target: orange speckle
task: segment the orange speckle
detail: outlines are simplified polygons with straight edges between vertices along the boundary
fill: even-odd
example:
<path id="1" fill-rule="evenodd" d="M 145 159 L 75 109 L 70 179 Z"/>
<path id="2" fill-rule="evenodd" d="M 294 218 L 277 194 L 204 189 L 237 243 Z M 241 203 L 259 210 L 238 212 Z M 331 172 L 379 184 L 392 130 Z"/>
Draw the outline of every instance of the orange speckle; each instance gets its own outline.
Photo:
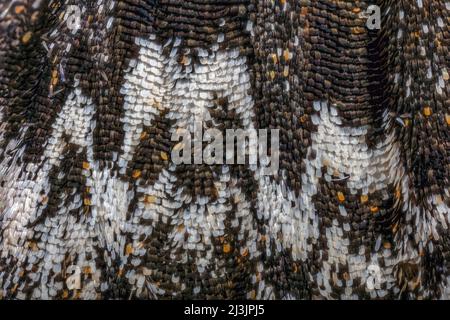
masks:
<path id="1" fill-rule="evenodd" d="M 402 198 L 401 197 L 401 191 L 400 187 L 397 187 L 395 193 L 395 197 L 398 199 Z"/>
<path id="2" fill-rule="evenodd" d="M 226 242 L 223 246 L 223 252 L 227 254 L 228 253 L 230 253 L 231 249 L 231 245 L 227 243 Z"/>
<path id="3" fill-rule="evenodd" d="M 82 167 L 84 167 L 82 168 L 87 170 L 91 167 L 90 166 L 89 162 L 83 161 Z"/>
<path id="4" fill-rule="evenodd" d="M 161 151 L 160 155 L 163 160 L 166 161 L 168 160 L 168 156 L 166 152 L 162 151 Z"/>
<path id="5" fill-rule="evenodd" d="M 300 15 L 304 17 L 305 16 L 308 14 L 308 7 L 304 6 L 304 8 L 303 6 L 300 12 Z"/>
<path id="6" fill-rule="evenodd" d="M 185 227 L 184 224 L 182 224 L 177 227 L 177 231 L 180 233 L 184 231 Z"/>
<path id="7" fill-rule="evenodd" d="M 185 55 L 181 58 L 180 63 L 180 64 L 185 65 L 187 65 L 189 61 L 188 57 Z"/>
<path id="8" fill-rule="evenodd" d="M 148 135 L 147 132 L 143 131 L 140 135 L 140 140 L 142 140 L 146 139 Z"/>
<path id="9" fill-rule="evenodd" d="M 376 206 L 372 206 L 370 209 L 370 211 L 374 214 L 378 212 L 379 210 L 380 209 Z"/>
<path id="10" fill-rule="evenodd" d="M 308 116 L 305 114 L 306 115 L 302 115 L 299 119 L 301 123 L 305 123 L 307 120 Z"/>
<path id="11" fill-rule="evenodd" d="M 23 14 L 21 13 L 25 12 L 25 6 L 21 5 L 17 5 L 19 6 L 16 6 L 14 10 L 15 14 Z"/>
<path id="12" fill-rule="evenodd" d="M 357 14 L 361 12 L 361 9 L 357 7 L 352 10 L 353 12 L 353 13 Z"/>
<path id="13" fill-rule="evenodd" d="M 85 266 L 83 269 L 83 273 L 87 275 L 92 273 L 92 270 L 90 266 Z"/>
<path id="14" fill-rule="evenodd" d="M 448 113 L 447 115 L 446 113 L 445 118 L 447 125 L 449 125 L 450 127 L 450 116 Z"/>
<path id="15" fill-rule="evenodd" d="M 426 117 L 427 117 L 431 116 L 432 112 L 432 111 L 431 107 L 427 106 L 425 108 L 424 106 L 423 113 Z"/>
<path id="16" fill-rule="evenodd" d="M 248 248 L 245 248 L 242 253 L 242 256 L 245 257 L 247 256 L 249 252 Z"/>
<path id="17" fill-rule="evenodd" d="M 250 293 L 250 298 L 251 300 L 255 300 L 256 298 L 256 291 L 254 290 L 253 289 Z"/>
<path id="18" fill-rule="evenodd" d="M 62 295 L 62 299 L 67 299 L 69 295 L 69 294 L 68 290 L 64 290 Z"/>
<path id="19" fill-rule="evenodd" d="M 367 202 L 369 198 L 368 195 L 361 195 L 361 201 L 362 203 L 366 203 Z"/>
<path id="20" fill-rule="evenodd" d="M 22 37 L 21 40 L 23 44 L 27 44 L 30 41 L 33 34 L 31 31 L 26 32 Z"/>
<path id="21" fill-rule="evenodd" d="M 125 253 L 127 256 L 133 253 L 134 251 L 133 247 L 131 243 L 130 243 L 128 244 L 127 245 L 125 251 Z"/>
<path id="22" fill-rule="evenodd" d="M 344 202 L 345 201 L 345 197 L 343 193 L 342 192 L 338 192 L 337 195 L 337 197 L 340 202 Z"/>
<path id="23" fill-rule="evenodd" d="M 290 54 L 289 49 L 285 49 L 283 53 L 283 56 L 285 61 L 289 61 L 290 57 Z"/>
<path id="24" fill-rule="evenodd" d="M 124 270 L 123 268 L 120 268 L 117 274 L 117 275 L 119 278 L 122 277 Z"/>
<path id="25" fill-rule="evenodd" d="M 343 278 L 345 281 L 349 281 L 350 280 L 350 276 L 348 272 L 344 272 L 343 274 Z"/>
<path id="26" fill-rule="evenodd" d="M 383 243 L 383 247 L 386 249 L 391 249 L 391 243 L 387 241 Z"/>
<path id="27" fill-rule="evenodd" d="M 137 169 L 132 172 L 132 176 L 134 179 L 138 179 L 141 175 L 141 170 Z"/>

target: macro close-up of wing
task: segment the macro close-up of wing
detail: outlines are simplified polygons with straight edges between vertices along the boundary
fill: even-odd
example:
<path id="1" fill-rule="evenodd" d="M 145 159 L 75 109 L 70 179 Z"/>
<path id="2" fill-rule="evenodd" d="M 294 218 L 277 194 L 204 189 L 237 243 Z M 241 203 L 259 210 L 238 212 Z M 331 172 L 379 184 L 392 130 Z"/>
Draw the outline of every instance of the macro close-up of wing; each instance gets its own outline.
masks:
<path id="1" fill-rule="evenodd" d="M 4 0 L 0 2 L 0 299 L 248 299 L 252 300 L 283 299 L 450 299 L 450 0 Z M 196 147 L 190 150 L 178 138 L 186 131 L 194 146 L 205 147 L 209 131 L 221 136 L 246 130 L 259 133 L 258 150 L 266 149 L 273 171 L 264 170 L 264 160 L 231 163 L 235 156 L 224 152 L 222 161 L 198 160 Z M 214 139 L 237 154 L 241 147 L 251 149 L 251 138 L 236 146 Z M 189 161 L 180 163 L 173 157 L 181 148 Z M 273 143 L 260 146 L 264 136 Z M 243 158 L 252 160 L 250 150 Z"/>

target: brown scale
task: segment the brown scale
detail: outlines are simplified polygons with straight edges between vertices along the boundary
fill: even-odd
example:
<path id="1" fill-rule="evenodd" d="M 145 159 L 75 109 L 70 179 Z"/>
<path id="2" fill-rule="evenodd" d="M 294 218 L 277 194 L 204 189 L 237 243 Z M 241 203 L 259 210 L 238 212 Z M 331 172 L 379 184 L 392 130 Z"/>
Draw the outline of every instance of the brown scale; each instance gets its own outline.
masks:
<path id="1" fill-rule="evenodd" d="M 308 255 L 311 272 L 319 272 L 322 262 L 328 259 L 328 247 L 326 235 L 326 228 L 332 227 L 334 218 L 339 222 L 337 227 L 343 229 L 343 237 L 350 240 L 348 248 L 348 255 L 354 254 L 359 255 L 359 249 L 362 244 L 366 249 L 364 253 L 366 260 L 370 259 L 371 253 L 375 251 L 375 244 L 379 235 L 382 234 L 381 246 L 378 252 L 383 249 L 383 244 L 393 243 L 393 231 L 385 220 L 392 216 L 392 200 L 388 198 L 384 200 L 383 191 L 377 191 L 368 195 L 363 194 L 359 192 L 353 195 L 347 187 L 345 181 L 334 181 L 328 182 L 323 178 L 319 178 L 319 184 L 320 188 L 317 193 L 313 198 L 315 204 L 316 212 L 319 217 L 318 228 L 319 226 L 319 237 L 317 241 L 312 241 L 313 249 Z M 339 270 L 336 274 L 338 279 L 343 281 L 349 279 L 348 272 L 348 266 L 340 264 Z M 352 289 L 361 291 L 360 298 L 369 297 L 365 290 L 365 284 L 355 285 L 355 279 L 353 279 L 354 284 Z M 340 295 L 344 293 L 344 287 L 339 287 L 335 284 L 332 288 L 332 296 L 335 295 L 339 299 Z M 347 216 L 342 216 L 339 210 L 339 206 L 343 206 L 347 212 Z M 313 294 L 318 294 L 316 285 L 312 282 L 311 287 Z M 343 228 L 344 223 L 349 224 L 350 230 L 346 232 Z M 384 266 L 383 258 L 380 258 L 380 267 Z M 332 271 L 336 272 L 334 265 L 331 265 Z M 326 172 L 326 168 L 322 168 L 322 172 Z M 318 250 L 323 250 L 321 256 Z M 392 247 L 392 253 L 396 247 Z M 382 287 L 387 285 L 383 282 Z"/>
<path id="2" fill-rule="evenodd" d="M 111 159 L 114 151 L 120 153 L 124 135 L 123 126 L 120 120 L 123 115 L 124 96 L 119 91 L 125 81 L 124 76 L 130 60 L 138 57 L 139 47 L 135 43 L 136 38 L 148 36 L 153 17 L 150 13 L 154 4 L 145 1 L 135 0 L 131 1 L 116 1 L 112 14 L 114 20 L 110 31 L 103 35 L 103 40 L 107 40 L 109 44 L 108 48 L 88 46 L 90 56 L 105 49 L 105 53 L 109 58 L 108 63 L 94 62 L 88 74 L 89 86 L 92 97 L 98 106 L 95 117 L 97 125 L 94 131 L 94 158 L 100 161 L 100 169 Z M 95 25 L 94 33 L 100 31 L 105 28 L 106 22 L 104 20 Z"/>
<path id="3" fill-rule="evenodd" d="M 442 191 L 449 186 L 449 133 L 447 117 L 450 109 L 449 99 L 450 95 L 448 82 L 442 90 L 442 95 L 436 94 L 436 83 L 443 68 L 450 69 L 448 50 L 450 42 L 449 24 L 445 23 L 443 28 L 437 28 L 436 17 L 440 16 L 445 22 L 448 17 L 448 11 L 442 1 L 424 1 L 421 9 L 417 8 L 415 3 L 398 3 L 394 1 L 386 1 L 382 4 L 391 7 L 392 14 L 384 29 L 385 37 L 389 38 L 387 49 L 389 59 L 386 72 L 390 75 L 386 95 L 390 97 L 389 106 L 393 115 L 406 115 L 405 124 L 397 129 L 404 164 L 411 182 L 410 201 L 422 211 L 431 210 L 426 199 L 433 195 L 440 195 L 444 203 L 448 205 L 449 199 Z M 438 241 L 432 240 L 434 251 L 428 253 L 428 246 L 419 254 L 423 257 L 418 266 L 416 261 L 410 263 L 422 271 L 421 287 L 410 292 L 407 286 L 402 295 L 409 299 L 417 298 L 427 291 L 434 297 L 438 296 L 437 284 L 445 282 L 449 266 L 445 259 L 439 258 L 448 255 L 450 248 L 445 235 L 447 231 L 443 230 L 439 223 L 436 230 L 442 239 Z M 403 217 L 400 221 L 399 238 L 407 235 L 413 246 L 419 251 L 418 245 L 414 239 L 417 229 L 414 218 L 408 222 Z M 432 61 L 432 79 L 427 78 L 428 68 L 426 58 Z M 411 77 L 410 96 L 406 95 L 408 77 Z M 401 22 L 398 13 L 401 9 L 408 13 Z M 394 84 L 393 78 L 394 71 L 399 74 L 398 84 Z M 400 40 L 396 36 L 399 28 L 403 28 L 403 36 Z M 419 45 L 426 49 L 426 56 L 421 55 Z M 423 31 L 422 24 L 428 24 L 428 34 Z M 443 272 L 438 277 L 433 270 L 436 268 Z M 408 235 L 408 225 L 413 229 Z M 406 281 L 398 283 L 400 288 Z M 432 55 L 437 53 L 437 61 Z M 436 26 L 433 30 L 432 25 Z"/>
<path id="4" fill-rule="evenodd" d="M 280 129 L 280 170 L 278 176 L 274 179 L 281 180 L 283 171 L 286 175 L 285 183 L 299 195 L 301 187 L 301 174 L 304 170 L 301 165 L 306 148 L 310 145 L 311 121 L 309 114 L 313 106 L 305 103 L 305 94 L 307 66 L 305 62 L 305 49 L 308 45 L 305 38 L 299 37 L 299 44 L 295 47 L 293 38 L 307 23 L 302 6 L 297 2 L 290 2 L 291 9 L 284 13 L 281 8 L 281 2 L 275 1 L 274 3 L 253 1 L 254 11 L 249 15 L 254 24 L 252 42 L 254 52 L 252 74 L 252 91 L 255 102 L 256 124 L 257 128 Z M 286 90 L 286 83 L 289 83 L 290 91 Z M 281 49 L 282 55 L 278 55 L 277 49 Z M 302 14 L 291 14 L 291 12 L 299 12 Z M 274 28 L 275 32 L 270 31 Z"/>
<path id="5" fill-rule="evenodd" d="M 219 34 L 224 34 L 224 41 L 218 45 L 224 47 L 245 47 L 248 39 L 244 32 L 250 0 L 239 0 L 229 3 L 218 2 L 214 0 L 195 1 L 189 0 L 160 0 L 152 13 L 155 18 L 153 29 L 161 39 L 166 39 L 172 37 L 181 37 L 184 41 L 184 45 L 188 47 L 210 47 L 217 42 Z"/>
<path id="6" fill-rule="evenodd" d="M 42 10 L 41 7 L 45 7 L 47 1 L 44 1 L 39 8 L 32 9 L 31 4 L 20 3 L 10 8 L 8 16 L 13 22 L 9 29 L 9 34 L 3 36 L 12 38 L 7 41 L 1 40 L 3 46 L 9 46 L 2 55 L 0 66 L 2 76 L 1 81 L 3 88 L 1 95 L 6 102 L 4 117 L 6 123 L 4 140 L 0 143 L 0 148 L 4 148 L 10 141 L 18 137 L 20 129 L 25 125 L 30 125 L 29 130 L 19 146 L 25 145 L 26 149 L 23 159 L 27 162 L 39 159 L 41 147 L 46 140 L 47 134 L 50 130 L 52 119 L 51 102 L 48 96 L 50 92 L 51 63 L 41 42 L 44 34 L 49 31 L 54 19 L 51 11 Z M 4 154 L 0 154 L 0 159 L 4 159 Z"/>

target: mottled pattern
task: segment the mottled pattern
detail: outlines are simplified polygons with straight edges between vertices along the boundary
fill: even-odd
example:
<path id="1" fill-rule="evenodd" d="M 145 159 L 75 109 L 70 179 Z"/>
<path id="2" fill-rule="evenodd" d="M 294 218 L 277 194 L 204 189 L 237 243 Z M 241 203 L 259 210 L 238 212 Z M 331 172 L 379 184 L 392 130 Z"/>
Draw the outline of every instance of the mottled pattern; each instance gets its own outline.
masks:
<path id="1" fill-rule="evenodd" d="M 85 0 L 9 0 L 0 2 L 0 298 L 17 299 L 450 299 L 450 130 L 450 0 Z M 257 165 L 174 164 L 170 153 L 180 146 L 170 138 L 180 129 L 195 130 L 199 118 L 204 129 L 280 129 L 279 171 L 266 177 Z M 371 4 L 381 7 L 381 30 L 369 30 L 365 11 Z M 73 6 L 79 9 L 79 26 L 74 27 Z"/>

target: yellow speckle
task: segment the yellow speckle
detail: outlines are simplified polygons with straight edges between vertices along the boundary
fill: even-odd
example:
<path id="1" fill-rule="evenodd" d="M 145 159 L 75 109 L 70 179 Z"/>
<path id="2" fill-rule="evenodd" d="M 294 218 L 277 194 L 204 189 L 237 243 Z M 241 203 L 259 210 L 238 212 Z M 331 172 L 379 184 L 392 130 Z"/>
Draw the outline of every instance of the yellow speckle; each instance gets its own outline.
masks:
<path id="1" fill-rule="evenodd" d="M 64 290 L 62 295 L 62 299 L 67 299 L 69 295 L 69 294 L 68 290 Z"/>
<path id="2" fill-rule="evenodd" d="M 53 70 L 52 72 L 51 79 L 51 84 L 54 86 L 56 86 L 58 82 L 58 72 L 57 70 Z"/>
<path id="3" fill-rule="evenodd" d="M 278 63 L 278 58 L 276 54 L 274 52 L 271 56 L 273 63 L 276 64 Z"/>
<path id="4" fill-rule="evenodd" d="M 399 226 L 398 222 L 396 223 L 392 226 L 392 232 L 395 233 L 396 233 L 398 229 L 398 224 Z"/>
<path id="5" fill-rule="evenodd" d="M 22 37 L 21 40 L 23 44 L 27 44 L 30 41 L 33 34 L 31 31 L 26 32 Z"/>
<path id="6" fill-rule="evenodd" d="M 182 232 L 186 229 L 185 228 L 184 224 L 182 224 L 177 227 L 177 232 L 181 233 Z"/>
<path id="7" fill-rule="evenodd" d="M 344 202 L 345 201 L 345 197 L 343 193 L 342 192 L 338 192 L 337 195 L 337 197 L 340 202 Z"/>
<path id="8" fill-rule="evenodd" d="M 252 290 L 250 293 L 250 298 L 251 300 L 255 300 L 256 298 L 256 290 Z"/>
<path id="9" fill-rule="evenodd" d="M 446 113 L 445 118 L 447 125 L 450 125 L 450 116 L 448 113 L 447 115 Z"/>
<path id="10" fill-rule="evenodd" d="M 304 114 L 306 115 L 302 115 L 300 118 L 300 122 L 302 123 L 305 123 L 307 121 L 308 117 L 308 115 Z"/>
<path id="11" fill-rule="evenodd" d="M 361 27 L 353 27 L 351 30 L 352 34 L 358 35 L 359 34 L 363 34 L 365 31 L 365 29 Z"/>
<path id="12" fill-rule="evenodd" d="M 141 170 L 137 169 L 132 172 L 132 176 L 134 179 L 138 179 L 141 175 Z"/>
<path id="13" fill-rule="evenodd" d="M 144 202 L 150 204 L 151 204 L 155 203 L 157 199 L 156 196 L 152 195 L 146 195 L 144 199 Z"/>
<path id="14" fill-rule="evenodd" d="M 229 253 L 231 250 L 231 248 L 230 244 L 226 243 L 223 245 L 223 252 L 225 253 Z"/>
<path id="15" fill-rule="evenodd" d="M 410 119 L 404 119 L 404 123 L 405 127 L 408 127 L 409 126 L 411 122 Z"/>
<path id="16" fill-rule="evenodd" d="M 361 201 L 362 203 L 366 203 L 367 202 L 369 197 L 367 196 L 369 195 L 361 195 Z"/>
<path id="17" fill-rule="evenodd" d="M 87 170 L 91 167 L 90 166 L 89 162 L 83 161 L 82 167 L 84 167 L 82 168 Z"/>
<path id="18" fill-rule="evenodd" d="M 85 200 L 83 201 L 85 206 L 91 206 L 92 203 L 90 198 L 87 197 L 83 199 Z"/>
<path id="19" fill-rule="evenodd" d="M 166 161 L 168 160 L 168 156 L 166 152 L 162 151 L 161 151 L 160 155 L 163 160 Z"/>
<path id="20" fill-rule="evenodd" d="M 271 72 L 270 70 L 269 76 L 270 80 L 274 80 L 276 75 L 275 73 L 276 72 L 272 70 Z"/>
<path id="21" fill-rule="evenodd" d="M 134 251 L 134 250 L 131 243 L 130 243 L 128 244 L 127 244 L 126 248 L 125 253 L 127 256 L 133 253 Z"/>
<path id="22" fill-rule="evenodd" d="M 379 210 L 380 209 L 376 206 L 372 206 L 370 209 L 370 211 L 374 214 L 378 212 Z"/>
<path id="23" fill-rule="evenodd" d="M 432 110 L 429 106 L 425 106 L 427 107 L 424 107 L 423 112 L 423 114 L 427 117 L 431 116 L 432 112 Z"/>
<path id="24" fill-rule="evenodd" d="M 450 76 L 447 70 L 445 68 L 442 72 L 443 79 L 446 81 L 448 81 L 450 78 Z"/>
<path id="25" fill-rule="evenodd" d="M 284 77 L 288 77 L 289 75 L 289 67 L 287 66 L 285 66 L 283 71 L 283 75 Z"/>
<path id="26" fill-rule="evenodd" d="M 31 250 L 35 252 L 38 251 L 38 247 L 36 242 L 35 241 L 31 241 L 28 246 Z"/>

